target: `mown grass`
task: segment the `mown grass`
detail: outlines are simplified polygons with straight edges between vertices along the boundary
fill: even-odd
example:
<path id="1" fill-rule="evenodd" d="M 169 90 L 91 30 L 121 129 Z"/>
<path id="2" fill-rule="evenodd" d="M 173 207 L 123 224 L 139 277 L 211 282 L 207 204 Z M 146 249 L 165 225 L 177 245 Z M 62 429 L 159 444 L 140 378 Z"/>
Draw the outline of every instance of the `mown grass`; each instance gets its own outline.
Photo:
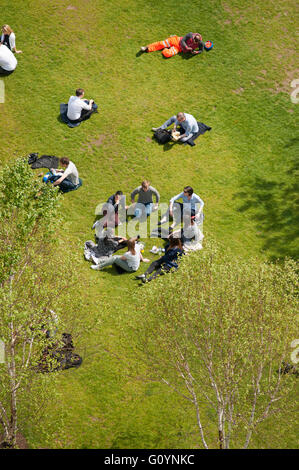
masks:
<path id="1" fill-rule="evenodd" d="M 290 101 L 291 81 L 299 76 L 295 66 L 295 1 L 218 2 L 182 1 L 175 8 L 166 1 L 124 0 L 14 1 L 2 0 L 2 22 L 11 24 L 16 32 L 18 48 L 23 50 L 16 72 L 5 79 L 6 101 L 1 107 L 1 164 L 33 151 L 68 157 L 76 163 L 83 181 L 83 188 L 65 196 L 63 202 L 64 222 L 57 236 L 61 246 L 61 262 L 69 254 L 81 278 L 75 296 L 83 301 L 84 307 L 76 313 L 91 327 L 96 313 L 101 315 L 101 328 L 95 327 L 93 333 L 84 332 L 76 342 L 85 359 L 81 368 L 60 374 L 61 403 L 46 412 L 48 435 L 38 435 L 34 428 L 25 427 L 24 431 L 32 447 L 200 447 L 192 412 L 182 401 L 159 384 L 146 384 L 126 368 L 138 369 L 131 348 L 134 344 L 134 335 L 127 349 L 119 346 L 123 332 L 142 319 L 146 312 L 136 310 L 133 297 L 139 293 L 132 275 L 116 276 L 111 268 L 102 273 L 92 272 L 82 255 L 84 241 L 93 237 L 91 229 L 97 204 L 106 200 L 114 190 L 121 189 L 127 194 L 146 176 L 157 187 L 164 202 L 190 183 L 205 202 L 205 233 L 243 257 L 277 258 L 288 255 L 297 256 L 298 210 L 296 203 L 296 119 L 299 108 Z M 151 140 L 151 129 L 179 110 L 187 111 L 212 127 L 212 131 L 199 138 L 195 148 L 176 145 L 165 149 Z M 189 60 L 180 55 L 165 61 L 159 52 L 135 57 L 140 46 L 173 34 L 183 34 L 191 30 L 214 42 L 214 50 Z M 70 129 L 58 121 L 59 103 L 65 102 L 79 85 L 85 88 L 87 98 L 94 98 L 99 106 L 99 114 L 76 129 Z M 272 439 L 270 429 L 273 423 L 265 431 L 265 438 L 254 441 L 260 447 L 288 447 L 296 445 L 295 430 L 286 425 L 287 431 Z M 64 425 L 51 430 L 51 419 L 58 414 L 64 417 Z M 148 239 L 146 249 L 153 243 Z"/>

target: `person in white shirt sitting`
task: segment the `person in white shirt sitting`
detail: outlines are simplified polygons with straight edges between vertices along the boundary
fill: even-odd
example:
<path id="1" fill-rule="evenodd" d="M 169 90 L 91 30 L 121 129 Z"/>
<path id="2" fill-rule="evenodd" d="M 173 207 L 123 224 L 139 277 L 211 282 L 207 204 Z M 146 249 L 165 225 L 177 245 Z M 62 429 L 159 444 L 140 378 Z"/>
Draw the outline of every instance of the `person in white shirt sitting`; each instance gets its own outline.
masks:
<path id="1" fill-rule="evenodd" d="M 89 118 L 94 111 L 95 113 L 95 109 L 93 109 L 93 105 L 94 101 L 92 100 L 83 100 L 85 92 L 81 87 L 76 90 L 76 96 L 71 96 L 68 102 L 67 117 L 71 122 L 80 122 L 85 120 Z"/>
<path id="2" fill-rule="evenodd" d="M 137 243 L 136 244 L 137 238 L 131 238 L 127 241 L 128 251 L 119 257 L 115 255 L 110 257 L 103 261 L 95 265 L 92 265 L 91 268 L 95 270 L 100 270 L 107 266 L 110 266 L 114 264 L 118 266 L 123 270 L 127 272 L 135 272 L 138 270 L 141 261 L 145 262 L 149 262 L 149 260 L 143 257 L 141 253 L 141 248 L 142 248 L 141 244 Z"/>
<path id="3" fill-rule="evenodd" d="M 15 34 L 10 26 L 6 24 L 2 26 L 2 31 L 1 38 L 0 42 L 5 45 L 13 52 L 17 53 L 22 53 L 22 51 L 16 49 L 16 43 Z"/>
<path id="4" fill-rule="evenodd" d="M 0 44 L 0 75 L 8 75 L 12 73 L 15 69 L 17 65 L 17 61 L 13 53 L 12 53 L 8 47 L 3 44 Z"/>
<path id="5" fill-rule="evenodd" d="M 79 177 L 78 171 L 74 163 L 70 161 L 67 157 L 61 157 L 60 160 L 60 165 L 66 169 L 61 173 L 57 172 L 55 169 L 50 169 L 54 176 L 50 177 L 49 181 L 53 182 L 53 186 L 58 186 L 63 193 L 78 189 L 82 184 L 82 182 Z"/>

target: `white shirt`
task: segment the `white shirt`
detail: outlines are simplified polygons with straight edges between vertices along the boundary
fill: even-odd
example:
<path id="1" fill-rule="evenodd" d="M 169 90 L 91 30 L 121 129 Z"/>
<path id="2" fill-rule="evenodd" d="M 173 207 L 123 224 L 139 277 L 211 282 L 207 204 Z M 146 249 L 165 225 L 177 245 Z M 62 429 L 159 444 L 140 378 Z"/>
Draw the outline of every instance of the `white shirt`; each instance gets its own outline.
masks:
<path id="1" fill-rule="evenodd" d="M 9 40 L 10 48 L 12 51 L 15 47 L 15 34 L 12 32 L 9 36 Z M 5 35 L 3 33 L 1 36 L 1 42 L 5 41 L 4 40 Z"/>
<path id="2" fill-rule="evenodd" d="M 2 44 L 1 46 L 0 44 L 0 65 L 3 69 L 7 71 L 14 71 L 17 65 L 17 61 L 14 55 L 9 49 L 8 47 Z"/>
<path id="3" fill-rule="evenodd" d="M 67 117 L 71 120 L 76 120 L 80 118 L 82 109 L 90 110 L 90 105 L 88 104 L 83 100 L 76 96 L 71 96 L 69 100 L 68 105 Z"/>
<path id="4" fill-rule="evenodd" d="M 69 164 L 65 170 L 64 173 L 68 178 L 74 185 L 78 185 L 79 183 L 79 178 L 78 171 L 74 163 L 70 161 Z"/>
<path id="5" fill-rule="evenodd" d="M 173 204 L 176 200 L 181 199 L 183 200 L 183 204 L 185 204 L 193 210 L 197 211 L 197 203 L 199 203 L 199 212 L 202 212 L 203 206 L 204 208 L 204 203 L 200 197 L 194 193 L 192 195 L 190 199 L 187 198 L 189 197 L 183 193 L 185 192 L 183 192 L 179 194 L 170 199 L 170 204 Z"/>
<path id="6" fill-rule="evenodd" d="M 136 243 L 135 246 L 135 250 L 136 254 L 134 255 L 129 251 L 127 252 L 123 255 L 126 259 L 128 266 L 134 270 L 137 271 L 140 265 L 140 255 L 141 247 L 140 245 Z"/>

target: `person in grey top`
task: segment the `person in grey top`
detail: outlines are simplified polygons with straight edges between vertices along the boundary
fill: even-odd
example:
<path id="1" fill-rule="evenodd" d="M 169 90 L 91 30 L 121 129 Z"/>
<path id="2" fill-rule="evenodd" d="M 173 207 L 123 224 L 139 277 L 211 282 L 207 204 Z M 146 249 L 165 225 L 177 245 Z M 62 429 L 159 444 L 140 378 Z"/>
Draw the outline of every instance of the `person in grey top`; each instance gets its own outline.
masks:
<path id="1" fill-rule="evenodd" d="M 176 140 L 181 140 L 179 141 L 185 142 L 191 138 L 197 133 L 199 129 L 198 127 L 197 120 L 190 114 L 179 112 L 176 116 L 174 115 L 158 128 L 152 128 L 152 131 L 156 131 L 160 128 L 161 129 L 165 129 L 174 123 L 173 131 L 176 131 L 177 126 L 183 127 L 184 133 L 179 136 Z"/>
<path id="2" fill-rule="evenodd" d="M 149 180 L 144 180 L 141 184 L 141 186 L 137 187 L 131 194 L 131 201 L 134 205 L 136 196 L 138 193 L 138 198 L 136 207 L 135 212 L 135 217 L 140 218 L 143 213 L 149 216 L 154 208 L 157 208 L 160 198 L 160 194 L 155 188 L 151 186 Z M 153 195 L 155 196 L 156 202 L 155 207 L 153 204 Z"/>

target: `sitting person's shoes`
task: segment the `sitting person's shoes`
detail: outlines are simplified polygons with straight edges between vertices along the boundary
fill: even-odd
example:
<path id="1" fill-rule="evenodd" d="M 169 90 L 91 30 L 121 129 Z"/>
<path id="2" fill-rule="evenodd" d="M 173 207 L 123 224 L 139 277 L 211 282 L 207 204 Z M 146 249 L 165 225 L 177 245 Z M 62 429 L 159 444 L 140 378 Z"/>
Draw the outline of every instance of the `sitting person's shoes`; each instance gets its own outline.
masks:
<path id="1" fill-rule="evenodd" d="M 153 127 L 151 130 L 154 132 L 155 132 L 160 128 L 158 127 Z"/>
<path id="2" fill-rule="evenodd" d="M 135 279 L 141 280 L 145 278 L 145 274 L 143 274 L 135 276 Z"/>
<path id="3" fill-rule="evenodd" d="M 157 225 L 160 226 L 166 222 L 167 220 L 167 218 L 165 217 L 163 217 L 159 220 L 161 221 L 158 221 Z"/>
<path id="4" fill-rule="evenodd" d="M 99 264 L 95 265 L 91 265 L 91 267 L 90 265 L 91 269 L 96 270 L 100 270 L 101 269 L 101 265 Z"/>
<path id="5" fill-rule="evenodd" d="M 148 47 L 147 46 L 143 46 L 140 48 L 140 52 L 147 52 L 148 51 Z"/>

